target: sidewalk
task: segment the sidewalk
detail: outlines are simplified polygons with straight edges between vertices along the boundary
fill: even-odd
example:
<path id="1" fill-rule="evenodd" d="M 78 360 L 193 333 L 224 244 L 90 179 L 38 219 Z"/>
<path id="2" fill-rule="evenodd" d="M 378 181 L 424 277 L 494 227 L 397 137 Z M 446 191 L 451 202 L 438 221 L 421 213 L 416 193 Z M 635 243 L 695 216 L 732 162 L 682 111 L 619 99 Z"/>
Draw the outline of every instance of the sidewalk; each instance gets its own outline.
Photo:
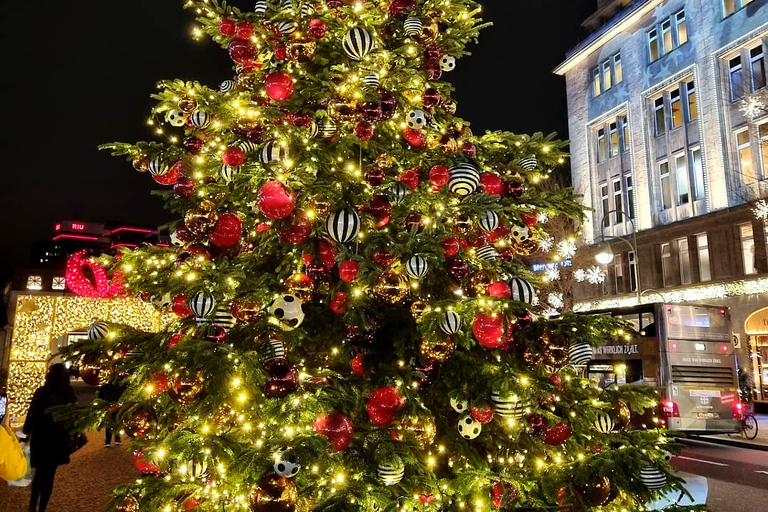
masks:
<path id="1" fill-rule="evenodd" d="M 741 434 L 726 434 L 716 435 L 696 436 L 695 439 L 721 444 L 768 451 L 768 415 L 759 414 L 755 416 L 758 422 L 758 436 L 754 439 L 748 439 Z"/>

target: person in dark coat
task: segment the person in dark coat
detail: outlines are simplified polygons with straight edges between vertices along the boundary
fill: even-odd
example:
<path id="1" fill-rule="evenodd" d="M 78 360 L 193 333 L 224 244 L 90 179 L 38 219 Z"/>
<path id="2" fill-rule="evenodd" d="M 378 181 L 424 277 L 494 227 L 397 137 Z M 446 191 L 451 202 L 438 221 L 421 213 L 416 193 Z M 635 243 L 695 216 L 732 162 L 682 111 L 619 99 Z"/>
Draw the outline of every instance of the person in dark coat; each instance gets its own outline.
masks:
<path id="1" fill-rule="evenodd" d="M 98 397 L 103 400 L 114 403 L 119 401 L 120 398 L 127 387 L 127 385 L 119 382 L 110 381 L 100 386 L 98 393 Z M 105 447 L 110 447 L 114 430 L 108 426 L 105 430 Z M 115 443 L 120 446 L 121 440 L 120 432 L 114 432 Z"/>
<path id="2" fill-rule="evenodd" d="M 49 368 L 44 385 L 36 390 L 32 399 L 22 431 L 30 442 L 31 458 L 31 465 L 35 470 L 32 485 L 29 512 L 45 512 L 52 492 L 57 466 L 70 463 L 69 442 L 69 433 L 63 425 L 55 421 L 48 410 L 52 407 L 76 402 L 75 392 L 70 383 L 69 373 L 63 364 L 57 363 Z"/>

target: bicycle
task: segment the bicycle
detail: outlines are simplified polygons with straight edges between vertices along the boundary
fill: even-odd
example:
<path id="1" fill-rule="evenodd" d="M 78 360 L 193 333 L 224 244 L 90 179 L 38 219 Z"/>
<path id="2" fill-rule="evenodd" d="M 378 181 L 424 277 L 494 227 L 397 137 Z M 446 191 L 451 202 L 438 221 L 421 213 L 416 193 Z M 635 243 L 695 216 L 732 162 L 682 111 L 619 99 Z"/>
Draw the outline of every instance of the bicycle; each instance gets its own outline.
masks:
<path id="1" fill-rule="evenodd" d="M 751 440 L 756 438 L 758 433 L 758 423 L 756 419 L 752 408 L 749 404 L 741 403 L 739 409 L 741 409 L 739 416 L 740 416 L 740 427 L 739 434 L 744 437 Z"/>

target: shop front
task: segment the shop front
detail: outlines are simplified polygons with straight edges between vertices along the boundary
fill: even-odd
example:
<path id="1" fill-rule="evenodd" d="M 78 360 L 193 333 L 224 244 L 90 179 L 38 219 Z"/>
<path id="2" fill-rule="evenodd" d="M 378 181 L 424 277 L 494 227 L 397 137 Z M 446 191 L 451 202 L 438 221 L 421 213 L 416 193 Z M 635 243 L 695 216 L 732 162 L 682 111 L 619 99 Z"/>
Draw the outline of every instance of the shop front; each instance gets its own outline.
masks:
<path id="1" fill-rule="evenodd" d="M 754 386 L 753 398 L 757 401 L 764 402 L 768 402 L 768 307 L 759 310 L 753 313 L 746 319 L 745 326 L 745 332 L 747 336 L 747 348 L 749 356 Z"/>

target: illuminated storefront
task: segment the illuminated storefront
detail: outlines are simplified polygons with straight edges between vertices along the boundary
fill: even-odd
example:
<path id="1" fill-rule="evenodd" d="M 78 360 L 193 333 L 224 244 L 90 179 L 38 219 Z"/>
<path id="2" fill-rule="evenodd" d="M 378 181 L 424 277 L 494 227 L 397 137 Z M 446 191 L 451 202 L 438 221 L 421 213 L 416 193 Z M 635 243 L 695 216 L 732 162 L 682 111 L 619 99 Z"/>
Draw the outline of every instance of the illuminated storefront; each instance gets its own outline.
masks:
<path id="1" fill-rule="evenodd" d="M 768 401 L 768 308 L 764 308 L 755 312 L 747 318 L 745 325 L 745 331 L 748 337 L 748 349 L 753 375 L 756 398 L 763 401 Z"/>

